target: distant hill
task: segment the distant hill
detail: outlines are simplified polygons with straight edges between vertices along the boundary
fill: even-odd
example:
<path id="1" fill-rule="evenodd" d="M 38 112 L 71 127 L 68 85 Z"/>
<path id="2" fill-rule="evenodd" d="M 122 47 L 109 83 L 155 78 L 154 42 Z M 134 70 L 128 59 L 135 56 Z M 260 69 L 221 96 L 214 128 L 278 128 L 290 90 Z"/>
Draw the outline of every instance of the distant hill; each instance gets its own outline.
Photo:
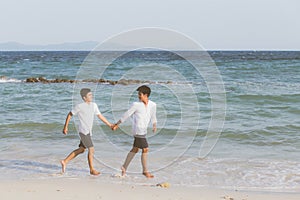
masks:
<path id="1" fill-rule="evenodd" d="M 26 45 L 21 43 L 13 42 L 0 43 L 0 51 L 90 51 L 94 49 L 98 44 L 98 42 L 92 41 L 85 41 L 87 42 L 68 43 L 57 44 L 41 45 Z"/>

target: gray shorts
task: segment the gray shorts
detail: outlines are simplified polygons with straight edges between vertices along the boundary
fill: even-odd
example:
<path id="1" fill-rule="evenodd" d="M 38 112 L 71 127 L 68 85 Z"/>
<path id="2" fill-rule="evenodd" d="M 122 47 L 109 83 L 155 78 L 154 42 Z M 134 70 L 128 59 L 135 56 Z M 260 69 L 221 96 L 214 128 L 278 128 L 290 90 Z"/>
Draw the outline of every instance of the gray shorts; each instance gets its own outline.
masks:
<path id="1" fill-rule="evenodd" d="M 91 135 L 89 134 L 85 135 L 81 133 L 79 133 L 80 138 L 80 142 L 79 147 L 88 148 L 89 148 L 93 147 L 93 143 L 91 137 Z"/>

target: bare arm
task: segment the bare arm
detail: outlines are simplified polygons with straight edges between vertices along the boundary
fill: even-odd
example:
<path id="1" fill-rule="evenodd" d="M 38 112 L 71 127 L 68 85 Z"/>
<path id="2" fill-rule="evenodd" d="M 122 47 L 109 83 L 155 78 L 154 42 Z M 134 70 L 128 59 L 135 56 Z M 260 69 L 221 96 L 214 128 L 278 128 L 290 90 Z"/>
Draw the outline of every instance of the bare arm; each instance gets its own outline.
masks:
<path id="1" fill-rule="evenodd" d="M 67 135 L 68 131 L 68 127 L 70 120 L 73 115 L 72 112 L 69 112 L 67 116 L 63 130 L 63 134 Z"/>
<path id="2" fill-rule="evenodd" d="M 97 115 L 99 119 L 105 123 L 105 124 L 111 128 L 112 128 L 113 125 L 101 114 L 99 114 Z"/>
<path id="3" fill-rule="evenodd" d="M 119 128 L 119 123 L 120 125 L 121 121 L 120 119 L 118 122 L 112 125 L 112 130 L 114 131 Z"/>
<path id="4" fill-rule="evenodd" d="M 152 131 L 155 133 L 157 130 L 156 123 L 153 123 L 153 127 Z"/>
<path id="5" fill-rule="evenodd" d="M 153 129 L 152 129 L 154 133 L 157 131 L 157 125 L 156 110 L 156 104 L 153 109 L 152 116 L 151 115 L 151 120 L 153 124 Z"/>

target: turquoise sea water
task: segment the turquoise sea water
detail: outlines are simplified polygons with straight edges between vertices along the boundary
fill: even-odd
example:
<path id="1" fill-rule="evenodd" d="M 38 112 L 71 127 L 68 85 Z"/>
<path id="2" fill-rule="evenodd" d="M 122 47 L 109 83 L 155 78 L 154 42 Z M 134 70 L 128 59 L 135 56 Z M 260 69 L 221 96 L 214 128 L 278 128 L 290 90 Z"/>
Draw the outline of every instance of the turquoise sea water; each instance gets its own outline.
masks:
<path id="1" fill-rule="evenodd" d="M 70 123 L 69 135 L 65 136 L 61 133 L 67 113 L 79 99 L 77 88 L 88 87 L 93 89 L 95 101 L 103 115 L 113 122 L 117 120 L 133 101 L 137 100 L 135 89 L 142 83 L 119 84 L 95 83 L 81 79 L 82 65 L 93 66 L 84 76 L 93 79 L 101 79 L 117 81 L 123 78 L 133 80 L 145 81 L 152 89 L 151 99 L 158 104 L 158 132 L 154 135 L 149 128 L 149 142 L 150 146 L 149 167 L 157 177 L 153 180 L 146 180 L 138 173 L 141 171 L 139 154 L 129 168 L 129 176 L 125 179 L 112 178 L 110 174 L 116 174 L 132 144 L 130 121 L 122 125 L 120 130 L 113 132 L 96 120 L 94 126 L 94 140 L 96 152 L 96 167 L 103 172 L 98 181 L 126 182 L 140 184 L 167 181 L 173 184 L 193 186 L 207 186 L 246 189 L 256 189 L 300 192 L 300 52 L 283 52 L 214 51 L 209 53 L 218 70 L 225 89 L 226 114 L 223 130 L 212 151 L 204 158 L 199 158 L 199 151 L 207 133 L 212 113 L 211 94 L 204 77 L 193 68 L 192 63 L 206 63 L 194 55 L 198 52 L 184 52 L 186 60 L 172 52 L 129 52 L 119 57 L 112 63 L 106 63 L 106 59 L 85 60 L 90 52 L 0 52 L 0 98 L 1 102 L 0 113 L 0 179 L 43 178 L 55 178 L 68 177 L 88 178 L 88 167 L 85 156 L 81 156 L 71 162 L 65 175 L 59 175 L 60 168 L 59 161 L 78 145 L 78 138 L 76 128 L 76 119 Z M 76 83 L 26 83 L 25 80 L 30 77 L 43 77 L 49 80 L 59 79 L 80 80 Z M 107 58 L 116 52 L 104 52 Z"/>

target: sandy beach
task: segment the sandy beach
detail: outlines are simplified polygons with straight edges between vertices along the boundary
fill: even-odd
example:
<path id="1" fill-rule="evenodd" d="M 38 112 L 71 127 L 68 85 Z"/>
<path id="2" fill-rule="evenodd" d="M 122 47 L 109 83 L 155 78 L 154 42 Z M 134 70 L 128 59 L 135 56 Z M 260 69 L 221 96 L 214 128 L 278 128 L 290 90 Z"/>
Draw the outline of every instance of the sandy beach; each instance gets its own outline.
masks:
<path id="1" fill-rule="evenodd" d="M 135 199 L 143 199 L 147 200 L 158 199 L 192 199 L 215 200 L 221 199 L 230 200 L 249 200 L 253 199 L 258 200 L 283 200 L 281 199 L 295 200 L 300 198 L 300 193 L 286 193 L 266 192 L 244 191 L 229 190 L 206 188 L 170 186 L 169 188 L 164 188 L 152 185 L 138 185 L 122 184 L 100 183 L 95 179 L 45 179 L 41 180 L 18 180 L 20 181 L 12 180 L 2 181 L 0 184 L 0 188 L 1 198 L 13 200 L 21 199 L 26 200 L 42 199 L 46 200 L 61 199 L 70 199 L 74 200 L 79 199 Z"/>

